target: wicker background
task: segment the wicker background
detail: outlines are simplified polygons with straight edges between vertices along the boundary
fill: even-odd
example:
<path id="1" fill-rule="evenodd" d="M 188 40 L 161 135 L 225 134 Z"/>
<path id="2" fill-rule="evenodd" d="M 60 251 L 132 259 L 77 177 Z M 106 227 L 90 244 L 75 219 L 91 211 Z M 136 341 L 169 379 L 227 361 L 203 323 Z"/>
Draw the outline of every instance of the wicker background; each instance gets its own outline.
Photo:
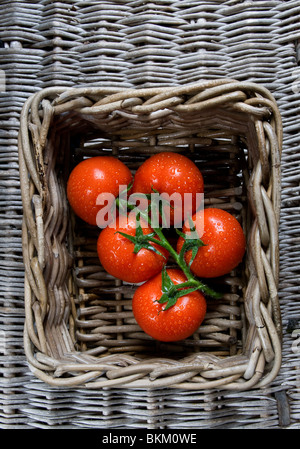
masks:
<path id="1" fill-rule="evenodd" d="M 300 303 L 300 121 L 299 117 L 300 75 L 300 1 L 172 1 L 168 0 L 146 1 L 84 1 L 66 0 L 18 1 L 0 0 L 0 165 L 0 360 L 0 428 L 162 428 L 275 428 L 279 427 L 300 428 Z M 282 164 L 282 207 L 280 231 L 281 256 L 280 293 L 283 324 L 283 364 L 278 377 L 268 389 L 240 393 L 209 391 L 199 393 L 173 390 L 136 391 L 119 389 L 92 391 L 53 388 L 36 379 L 28 370 L 23 350 L 23 271 L 21 241 L 22 208 L 19 183 L 17 141 L 20 111 L 26 98 L 41 88 L 57 85 L 69 86 L 100 85 L 130 87 L 149 87 L 181 84 L 220 77 L 229 77 L 261 83 L 274 94 L 282 115 L 284 130 L 284 140 Z"/>

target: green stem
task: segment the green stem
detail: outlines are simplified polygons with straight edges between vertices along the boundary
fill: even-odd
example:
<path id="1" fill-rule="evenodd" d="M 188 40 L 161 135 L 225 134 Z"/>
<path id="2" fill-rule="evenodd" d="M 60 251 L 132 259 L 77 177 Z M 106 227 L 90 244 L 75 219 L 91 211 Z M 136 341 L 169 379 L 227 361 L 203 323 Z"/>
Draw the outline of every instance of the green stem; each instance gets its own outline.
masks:
<path id="1" fill-rule="evenodd" d="M 178 254 L 176 251 L 168 241 L 160 228 L 153 228 L 154 231 L 158 236 L 160 240 L 157 241 L 158 244 L 160 244 L 169 251 L 169 253 L 185 274 L 188 280 L 195 280 L 195 279 L 190 270 L 183 259 L 182 261 Z"/>
<path id="2" fill-rule="evenodd" d="M 210 296 L 216 299 L 221 298 L 222 295 L 210 288 L 205 284 L 199 280 L 194 277 L 184 259 L 176 251 L 169 242 L 164 235 L 160 228 L 153 228 L 153 230 L 157 235 L 160 239 L 151 238 L 151 236 L 148 240 L 159 245 L 165 248 L 173 258 L 178 266 L 179 266 L 186 276 L 187 280 L 185 283 L 181 284 L 181 288 L 193 287 L 197 287 L 197 289 Z"/>
<path id="3" fill-rule="evenodd" d="M 216 292 L 205 284 L 199 280 L 195 278 L 191 272 L 189 267 L 186 263 L 184 257 L 175 250 L 169 242 L 163 233 L 161 228 L 152 228 L 155 233 L 158 237 L 158 239 L 152 237 L 148 237 L 148 240 L 166 249 L 173 258 L 176 263 L 181 269 L 184 273 L 187 279 L 185 283 L 181 284 L 181 289 L 183 286 L 188 287 L 195 287 L 195 289 L 199 290 L 211 297 L 217 299 L 221 298 L 222 296 L 220 293 Z M 151 225 L 150 218 L 146 213 L 142 215 L 144 219 L 145 217 L 150 227 Z M 133 210 L 136 206 L 132 205 L 127 202 L 128 209 Z M 116 206 L 119 207 L 119 198 L 116 198 Z"/>

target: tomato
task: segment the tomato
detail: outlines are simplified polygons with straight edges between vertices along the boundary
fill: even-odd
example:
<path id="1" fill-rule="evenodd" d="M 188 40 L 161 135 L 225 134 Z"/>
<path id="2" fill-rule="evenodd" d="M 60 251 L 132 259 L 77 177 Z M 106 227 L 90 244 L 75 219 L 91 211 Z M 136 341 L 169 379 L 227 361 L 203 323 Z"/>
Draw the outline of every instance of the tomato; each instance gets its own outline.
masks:
<path id="1" fill-rule="evenodd" d="M 96 156 L 82 161 L 73 169 L 69 177 L 67 185 L 67 196 L 70 204 L 76 215 L 89 224 L 101 226 L 101 222 L 97 222 L 97 214 L 108 203 L 103 201 L 102 204 L 97 204 L 97 199 L 99 194 L 104 194 L 110 201 L 119 195 L 119 190 L 120 186 L 127 186 L 132 182 L 133 177 L 128 167 L 120 160 L 112 156 Z"/>
<path id="2" fill-rule="evenodd" d="M 167 200 L 174 198 L 171 202 L 171 209 L 169 208 L 170 213 L 167 219 L 171 225 L 180 226 L 187 214 L 192 215 L 198 207 L 197 198 L 197 193 L 203 193 L 204 189 L 204 183 L 202 175 L 196 164 L 187 157 L 180 153 L 162 152 L 151 156 L 138 168 L 134 176 L 133 193 L 153 193 L 153 188 L 160 194 L 165 195 Z"/>
<path id="3" fill-rule="evenodd" d="M 203 214 L 203 234 L 201 239 L 205 246 L 201 246 L 198 250 L 190 268 L 195 275 L 206 278 L 218 277 L 228 273 L 239 265 L 243 258 L 246 247 L 246 240 L 241 226 L 235 217 L 226 211 L 216 208 L 209 208 L 199 211 L 193 215 L 192 219 L 195 224 L 198 215 Z M 184 243 L 184 239 L 181 235 L 177 242 L 177 252 L 179 253 Z M 192 255 L 192 249 L 186 252 L 185 260 L 189 265 Z M 186 234 L 190 228 L 187 221 L 182 228 L 183 233 Z"/>
<path id="4" fill-rule="evenodd" d="M 163 294 L 162 287 L 162 275 L 158 274 L 137 288 L 134 294 L 132 301 L 133 314 L 138 324 L 142 330 L 156 340 L 168 342 L 182 340 L 192 335 L 198 328 L 204 319 L 206 312 L 206 301 L 202 293 L 198 291 L 189 292 L 185 295 L 178 298 L 176 303 L 166 310 L 163 310 L 165 305 L 158 302 Z M 177 285 L 187 281 L 184 273 L 179 269 L 172 269 L 170 268 L 166 270 L 168 275 L 174 284 Z"/>
<path id="5" fill-rule="evenodd" d="M 97 243 L 97 250 L 100 262 L 105 270 L 110 274 L 117 278 L 130 283 L 138 283 L 143 282 L 160 272 L 167 261 L 169 252 L 155 243 L 151 244 L 157 252 L 142 246 L 135 254 L 135 244 L 119 232 L 135 237 L 137 233 L 137 228 L 136 219 L 134 214 L 129 214 L 129 217 L 120 216 L 100 233 Z M 140 242 L 137 242 L 137 246 L 142 244 L 143 236 L 149 236 L 153 231 L 149 225 L 141 219 L 139 230 L 139 238 Z"/>

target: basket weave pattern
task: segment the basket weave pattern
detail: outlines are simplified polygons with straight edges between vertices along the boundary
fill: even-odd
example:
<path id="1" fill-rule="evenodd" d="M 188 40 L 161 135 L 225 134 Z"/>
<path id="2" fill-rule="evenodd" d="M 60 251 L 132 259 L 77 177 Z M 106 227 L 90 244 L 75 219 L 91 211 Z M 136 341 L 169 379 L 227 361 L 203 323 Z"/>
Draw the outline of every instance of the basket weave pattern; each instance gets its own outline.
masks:
<path id="1" fill-rule="evenodd" d="M 22 111 L 19 138 L 19 165 L 24 216 L 23 225 L 23 253 L 25 269 L 25 313 L 24 345 L 29 365 L 37 377 L 54 386 L 83 386 L 97 388 L 118 386 L 127 388 L 170 387 L 198 390 L 216 387 L 235 390 L 244 390 L 269 384 L 278 373 L 281 361 L 281 322 L 277 291 L 279 271 L 278 228 L 280 209 L 280 156 L 282 141 L 281 119 L 275 102 L 269 91 L 253 83 L 220 78 L 180 87 L 133 89 L 101 88 L 47 88 L 35 94 L 26 101 Z M 70 169 L 84 157 L 111 153 L 126 163 L 133 172 L 151 154 L 165 150 L 182 152 L 196 162 L 203 174 L 206 188 L 204 205 L 224 208 L 235 215 L 241 223 L 247 237 L 247 253 L 243 265 L 229 275 L 217 280 L 215 286 L 224 293 L 222 301 L 208 300 L 208 312 L 204 323 L 192 337 L 182 342 L 167 344 L 156 342 L 142 332 L 132 315 L 131 300 L 135 287 L 110 277 L 100 266 L 95 245 L 99 230 L 82 224 L 69 209 L 65 188 Z"/>

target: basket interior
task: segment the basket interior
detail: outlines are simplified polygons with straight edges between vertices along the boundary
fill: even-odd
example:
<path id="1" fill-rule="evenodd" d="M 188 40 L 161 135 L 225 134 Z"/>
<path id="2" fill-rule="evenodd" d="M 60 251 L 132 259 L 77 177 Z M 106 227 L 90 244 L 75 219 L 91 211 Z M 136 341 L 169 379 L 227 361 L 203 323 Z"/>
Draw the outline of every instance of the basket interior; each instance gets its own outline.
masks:
<path id="1" fill-rule="evenodd" d="M 45 164 L 50 192 L 47 197 L 53 207 L 45 208 L 48 214 L 55 212 L 59 218 L 46 239 L 49 243 L 45 270 L 46 284 L 50 285 L 53 299 L 49 301 L 49 310 L 44 322 L 49 354 L 58 359 L 73 351 L 101 357 L 112 354 L 128 354 L 139 359 L 162 357 L 177 360 L 199 352 L 206 352 L 222 357 L 244 353 L 248 326 L 244 302 L 244 294 L 247 283 L 247 274 L 245 261 L 236 269 L 226 276 L 204 282 L 224 294 L 221 300 L 207 299 L 208 307 L 205 320 L 194 335 L 183 341 L 171 343 L 158 342 L 145 334 L 136 323 L 132 313 L 131 300 L 137 285 L 124 283 L 108 274 L 101 266 L 97 255 L 96 244 L 100 229 L 86 224 L 74 215 L 68 204 L 65 193 L 68 176 L 73 167 L 83 159 L 91 156 L 111 154 L 123 161 L 134 174 L 142 162 L 152 154 L 161 151 L 173 151 L 183 153 L 195 162 L 203 174 L 205 186 L 205 207 L 217 207 L 227 210 L 239 220 L 246 235 L 252 220 L 252 213 L 247 194 L 247 184 L 251 175 L 251 167 L 256 154 L 256 140 L 253 124 L 247 115 L 214 109 L 191 116 L 171 114 L 153 122 L 145 120 L 134 121 L 129 117 L 118 117 L 109 125 L 106 120 L 69 112 L 56 115 L 51 126 L 45 151 Z M 53 281 L 53 263 L 60 258 L 60 267 L 55 268 L 62 274 Z M 63 330 L 61 339 L 54 331 L 59 325 Z M 175 238 L 174 230 L 165 230 L 171 240 Z M 55 186 L 55 195 L 51 190 L 51 185 Z M 58 257 L 53 257 L 55 247 Z"/>

